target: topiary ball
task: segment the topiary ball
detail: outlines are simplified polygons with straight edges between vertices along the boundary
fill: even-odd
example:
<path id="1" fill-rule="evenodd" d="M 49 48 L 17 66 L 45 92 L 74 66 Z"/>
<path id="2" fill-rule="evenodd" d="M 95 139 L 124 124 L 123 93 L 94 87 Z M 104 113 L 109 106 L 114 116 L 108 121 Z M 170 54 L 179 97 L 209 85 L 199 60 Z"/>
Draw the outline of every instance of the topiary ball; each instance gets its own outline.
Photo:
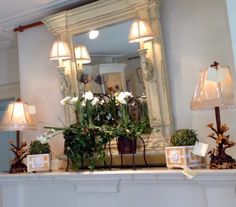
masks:
<path id="1" fill-rule="evenodd" d="M 177 129 L 171 137 L 171 145 L 174 146 L 190 146 L 195 145 L 196 141 L 198 141 L 197 134 L 195 130 L 191 129 L 179 129 L 178 131 Z"/>
<path id="2" fill-rule="evenodd" d="M 41 143 L 41 142 L 37 140 L 35 141 L 34 141 L 30 144 L 29 149 L 29 151 L 31 155 L 38 154 L 45 154 L 50 153 L 50 147 L 49 143 Z"/>

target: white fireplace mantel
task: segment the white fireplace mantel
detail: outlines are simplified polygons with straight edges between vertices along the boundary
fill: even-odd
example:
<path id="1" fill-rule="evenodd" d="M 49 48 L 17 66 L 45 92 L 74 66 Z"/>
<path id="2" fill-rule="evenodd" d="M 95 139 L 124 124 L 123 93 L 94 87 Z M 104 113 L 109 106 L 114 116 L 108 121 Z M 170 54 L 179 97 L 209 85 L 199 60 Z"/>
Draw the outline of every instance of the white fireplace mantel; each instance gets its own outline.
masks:
<path id="1" fill-rule="evenodd" d="M 185 207 L 189 206 L 194 207 L 236 207 L 236 170 L 193 170 L 198 174 L 192 179 L 188 179 L 182 172 L 182 170 L 171 170 L 156 168 L 141 170 L 125 170 L 109 171 L 83 172 L 78 173 L 70 172 L 56 172 L 28 174 L 17 174 L 13 175 L 5 174 L 0 174 L 1 196 L 0 207 L 7 207 L 65 207 L 79 206 L 84 207 L 106 207 L 131 206 L 140 207 L 146 206 L 150 207 L 154 206 L 163 207 L 178 206 Z"/>

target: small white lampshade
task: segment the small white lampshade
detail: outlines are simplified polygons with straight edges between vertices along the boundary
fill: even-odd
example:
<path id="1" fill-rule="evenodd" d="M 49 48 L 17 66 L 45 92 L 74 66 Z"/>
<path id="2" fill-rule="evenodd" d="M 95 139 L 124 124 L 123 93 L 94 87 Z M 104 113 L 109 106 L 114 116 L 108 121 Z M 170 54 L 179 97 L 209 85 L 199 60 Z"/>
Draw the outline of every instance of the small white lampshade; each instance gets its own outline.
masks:
<path id="1" fill-rule="evenodd" d="M 129 37 L 128 38 L 130 43 L 132 43 L 137 42 L 150 40 L 154 38 L 154 33 L 152 31 L 150 26 L 147 21 L 143 20 L 135 20 L 132 24 L 130 28 L 130 29 Z"/>
<path id="2" fill-rule="evenodd" d="M 36 125 L 33 119 L 30 114 L 28 109 L 28 105 L 19 99 L 18 98 L 15 102 L 11 102 L 8 106 L 3 116 L 1 123 L 0 129 L 3 130 L 9 131 L 26 130 L 32 130 L 36 129 Z"/>
<path id="3" fill-rule="evenodd" d="M 208 109 L 212 109 L 215 107 L 219 107 L 223 108 L 234 107 L 234 101 L 233 88 L 232 79 L 230 71 L 228 67 L 220 67 L 221 73 L 222 75 L 223 73 L 223 79 L 221 78 L 217 81 L 210 81 L 208 77 L 208 72 L 210 71 L 206 68 L 201 71 L 199 80 L 197 85 L 195 91 L 191 104 L 191 109 L 194 110 L 203 109 L 201 110 Z"/>
<path id="4" fill-rule="evenodd" d="M 91 61 L 91 59 L 87 49 L 84 45 L 77 45 L 75 48 L 75 52 L 76 62 L 79 64 L 83 64 L 90 63 Z"/>
<path id="5" fill-rule="evenodd" d="M 62 60 L 69 59 L 71 58 L 71 54 L 68 46 L 66 42 L 57 40 L 57 41 L 54 42 L 52 47 L 51 49 L 50 58 L 48 59 L 53 60 Z"/>

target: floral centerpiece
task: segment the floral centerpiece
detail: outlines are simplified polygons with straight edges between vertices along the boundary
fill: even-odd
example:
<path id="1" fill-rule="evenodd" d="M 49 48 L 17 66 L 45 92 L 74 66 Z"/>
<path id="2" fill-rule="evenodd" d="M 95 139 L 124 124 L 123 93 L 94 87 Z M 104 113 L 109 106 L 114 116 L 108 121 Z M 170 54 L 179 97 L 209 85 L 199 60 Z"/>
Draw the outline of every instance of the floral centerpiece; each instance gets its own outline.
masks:
<path id="1" fill-rule="evenodd" d="M 138 98 L 134 98 L 130 92 L 120 92 L 105 94 L 94 94 L 90 91 L 83 93 L 82 98 L 76 97 L 66 97 L 60 102 L 64 106 L 69 106 L 73 109 L 75 117 L 75 122 L 68 127 L 58 128 L 53 128 L 57 130 L 63 130 L 64 140 L 65 138 L 64 147 L 64 152 L 70 162 L 71 162 L 74 169 L 84 168 L 85 162 L 89 169 L 93 170 L 97 162 L 101 163 L 105 161 L 105 154 L 107 143 L 117 137 L 119 142 L 122 138 L 127 138 L 130 142 L 136 141 L 136 138 L 140 136 L 145 130 L 150 128 L 149 121 L 147 125 L 145 117 L 146 116 L 140 115 L 141 110 L 140 104 L 144 104 Z M 133 113 L 135 106 L 138 111 L 138 116 Z M 118 147 L 118 149 L 122 147 Z"/>
<path id="2" fill-rule="evenodd" d="M 88 169 L 93 170 L 95 166 L 95 162 L 98 161 L 103 162 L 105 158 L 105 150 L 106 144 L 111 138 L 111 132 L 108 127 L 108 124 L 112 125 L 112 120 L 114 120 L 109 110 L 112 104 L 107 104 L 106 100 L 103 96 L 95 95 L 90 91 L 83 94 L 82 98 L 74 97 L 68 97 L 64 98 L 61 102 L 62 105 L 70 105 L 73 109 L 75 113 L 75 123 L 68 127 L 63 128 L 63 132 L 65 141 L 64 146 L 64 152 L 65 154 L 71 162 L 74 169 L 84 168 L 84 161 L 88 161 Z"/>

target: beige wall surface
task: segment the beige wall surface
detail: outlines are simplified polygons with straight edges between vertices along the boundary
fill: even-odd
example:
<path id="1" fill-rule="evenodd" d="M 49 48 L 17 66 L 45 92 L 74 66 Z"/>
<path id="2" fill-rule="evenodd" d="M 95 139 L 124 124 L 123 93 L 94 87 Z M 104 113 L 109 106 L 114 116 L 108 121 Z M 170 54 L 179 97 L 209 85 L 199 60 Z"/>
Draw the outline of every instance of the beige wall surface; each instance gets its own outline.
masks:
<path id="1" fill-rule="evenodd" d="M 60 103 L 62 96 L 60 92 L 59 80 L 59 76 L 57 66 L 57 62 L 50 61 L 48 60 L 51 46 L 54 40 L 54 36 L 50 34 L 44 26 L 41 26 L 18 34 L 19 62 L 20 76 L 21 94 L 21 98 L 31 104 L 36 105 L 37 119 L 39 123 L 38 131 L 29 133 L 24 133 L 24 139 L 28 140 L 29 139 L 35 138 L 35 136 L 43 133 L 44 131 L 43 126 L 55 126 L 62 125 L 58 118 L 64 120 L 64 113 L 63 108 Z M 53 143 L 57 143 L 62 147 L 62 140 L 56 138 L 52 140 Z M 62 152 L 62 148 L 59 149 L 52 143 L 53 151 L 54 152 L 58 151 Z"/>
<path id="2" fill-rule="evenodd" d="M 223 65 L 229 65 L 234 73 L 234 64 L 229 27 L 226 5 L 225 1 L 219 0 L 164 0 L 161 9 L 161 19 L 166 53 L 167 65 L 169 73 L 174 120 L 176 129 L 183 128 L 193 128 L 197 130 L 201 140 L 211 144 L 215 142 L 207 137 L 210 132 L 206 125 L 211 122 L 215 121 L 214 111 L 191 111 L 190 104 L 198 79 L 200 71 L 203 67 L 208 66 L 216 60 Z M 222 123 L 228 123 L 230 130 L 230 134 L 235 141 L 236 128 L 234 123 L 236 122 L 236 109 L 229 109 L 227 110 L 222 110 Z M 236 87 L 235 94 L 236 96 Z"/>
<path id="3" fill-rule="evenodd" d="M 175 125 L 176 128 L 193 128 L 198 130 L 199 139 L 211 144 L 215 143 L 207 138 L 209 131 L 205 126 L 210 122 L 215 120 L 213 111 L 204 111 L 194 112 L 190 110 L 190 103 L 201 68 L 209 65 L 215 60 L 224 65 L 228 65 L 233 69 L 233 57 L 226 6 L 225 1 L 219 0 L 164 0 L 161 9 L 161 18 L 168 70 L 170 79 L 170 83 L 172 103 Z M 61 96 L 59 88 L 59 79 L 56 67 L 57 63 L 48 60 L 49 53 L 54 37 L 49 33 L 45 27 L 38 27 L 18 34 L 19 63 L 22 98 L 37 106 L 38 118 L 41 122 L 59 124 L 58 117 L 63 117 L 63 109 L 59 103 Z M 222 122 L 228 122 L 233 139 L 236 132 L 234 125 L 236 119 L 236 109 L 230 109 L 228 110 L 222 110 Z"/>

